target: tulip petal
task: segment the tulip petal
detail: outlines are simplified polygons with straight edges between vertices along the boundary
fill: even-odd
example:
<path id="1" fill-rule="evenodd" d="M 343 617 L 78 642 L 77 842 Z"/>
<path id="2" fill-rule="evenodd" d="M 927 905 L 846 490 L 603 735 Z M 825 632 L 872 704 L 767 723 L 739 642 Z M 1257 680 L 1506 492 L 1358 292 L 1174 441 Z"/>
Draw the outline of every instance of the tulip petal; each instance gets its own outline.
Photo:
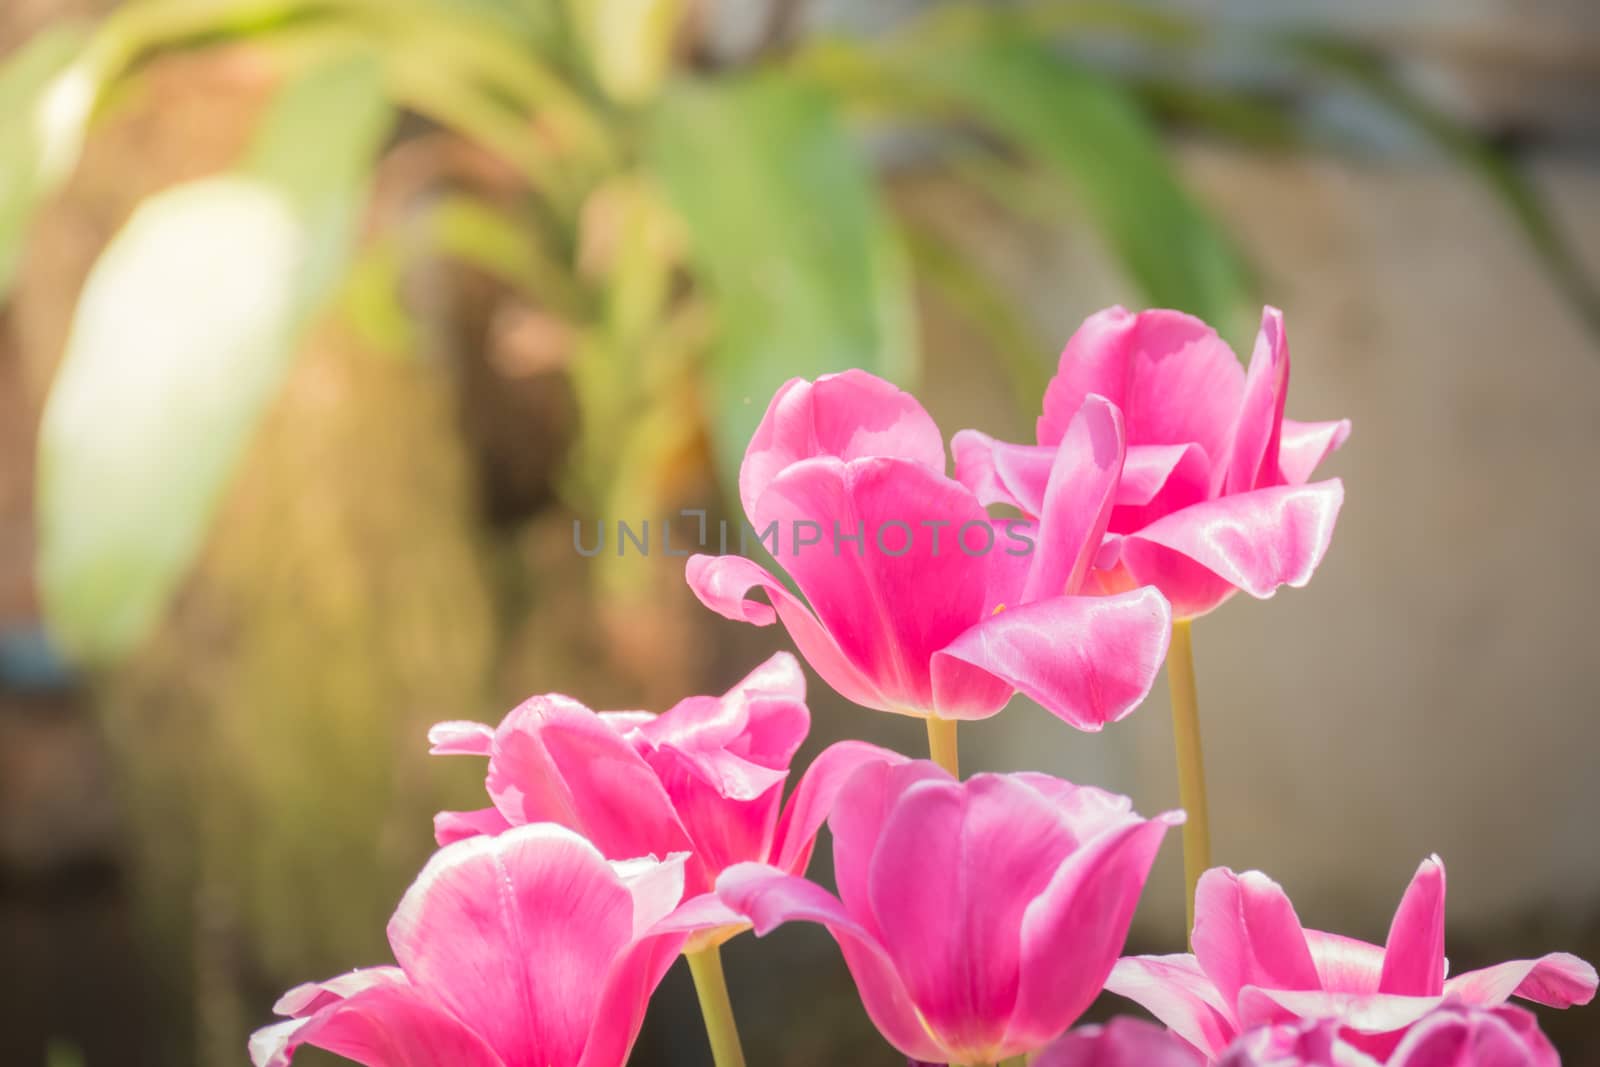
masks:
<path id="1" fill-rule="evenodd" d="M 1444 945 L 1446 881 L 1444 867 L 1436 855 L 1422 861 L 1407 889 L 1393 919 L 1385 946 L 1379 992 L 1418 996 L 1437 996 L 1443 992 L 1446 966 Z"/>
<path id="2" fill-rule="evenodd" d="M 1235 429 L 1223 492 L 1236 494 L 1283 484 L 1277 461 L 1280 449 L 1281 427 L 1289 377 L 1289 357 L 1281 310 L 1266 307 L 1247 372 L 1241 405 Z"/>
<path id="3" fill-rule="evenodd" d="M 870 875 L 876 845 L 896 799 L 915 783 L 926 781 L 954 781 L 949 774 L 929 760 L 869 763 L 853 772 L 841 788 L 827 822 L 834 840 L 835 882 L 842 900 L 849 911 L 875 939 L 881 939 L 870 901 Z"/>
<path id="4" fill-rule="evenodd" d="M 822 924 L 839 944 L 868 1015 L 885 1039 L 903 1054 L 917 1060 L 946 1062 L 947 1058 L 920 1021 L 918 1013 L 890 959 L 870 931 L 861 926 L 840 901 L 816 884 L 760 864 L 740 864 L 721 874 L 716 890 L 725 903 L 751 920 L 760 937 L 786 922 L 803 921 Z"/>
<path id="5" fill-rule="evenodd" d="M 429 729 L 430 754 L 447 755 L 470 755 L 487 757 L 490 753 L 494 735 L 494 728 L 480 722 L 464 721 L 447 721 L 435 725 Z"/>
<path id="6" fill-rule="evenodd" d="M 1205 583 L 1196 586 L 1193 565 L 1256 598 L 1270 598 L 1280 585 L 1305 586 L 1326 553 L 1343 499 L 1343 485 L 1337 479 L 1305 486 L 1283 486 L 1222 497 L 1175 512 L 1121 540 L 1121 558 L 1138 582 L 1157 586 L 1173 601 L 1174 612 L 1181 618 L 1201 613 L 1192 609 L 1215 597 L 1216 590 Z"/>
<path id="7" fill-rule="evenodd" d="M 1244 386 L 1244 374 L 1235 355 L 1208 325 L 1191 316 L 1170 310 L 1148 310 L 1134 315 L 1117 306 L 1090 316 L 1068 342 L 1044 397 L 1044 412 L 1037 425 L 1040 444 L 1057 444 L 1088 393 L 1099 393 L 1123 410 L 1128 445 L 1197 443 L 1213 459 L 1226 455 Z"/>
<path id="8" fill-rule="evenodd" d="M 1369 994 L 1379 992 L 1385 961 L 1384 949 L 1366 942 L 1338 935 L 1307 929 L 1305 935 L 1323 989 L 1331 992 Z M 1392 989 L 1380 991 L 1395 993 L 1410 993 L 1410 990 Z M 1418 992 L 1414 995 L 1435 995 L 1431 994 Z"/>
<path id="9" fill-rule="evenodd" d="M 1336 1023 L 1320 1022 L 1284 1024 L 1258 1028 L 1241 1037 L 1216 1062 L 1216 1067 L 1385 1067 L 1380 1061 L 1342 1040 Z"/>
<path id="10" fill-rule="evenodd" d="M 975 529 L 986 539 L 994 533 L 987 516 L 969 490 L 940 473 L 903 460 L 874 458 L 846 463 L 831 459 L 807 460 L 785 469 L 764 491 L 756 522 L 778 521 L 781 529 L 800 522 L 814 522 L 820 531 L 862 536 L 862 543 L 850 545 L 835 540 L 785 553 L 780 560 L 824 626 L 851 662 L 902 709 L 950 714 L 935 706 L 929 667 L 932 656 L 983 615 L 988 587 L 988 553 L 1000 550 L 992 544 L 966 542 Z"/>
<path id="11" fill-rule="evenodd" d="M 1249 984 L 1275 990 L 1318 990 L 1321 984 L 1300 922 L 1283 888 L 1258 870 L 1237 874 L 1227 868 L 1213 868 L 1202 875 L 1197 886 L 1192 944 L 1200 966 L 1215 985 L 1225 1003 L 1236 1004 L 1240 990 Z"/>
<path id="12" fill-rule="evenodd" d="M 441 847 L 472 836 L 498 834 L 510 828 L 511 824 L 497 808 L 491 807 L 464 812 L 448 811 L 439 812 L 434 817 L 434 834 L 436 842 Z"/>
<path id="13" fill-rule="evenodd" d="M 1125 451 L 1121 414 L 1107 399 L 1091 394 L 1071 421 L 1054 457 L 1039 517 L 1037 544 L 1022 595 L 1023 603 L 1077 593 L 1105 535 L 1123 466 Z"/>
<path id="14" fill-rule="evenodd" d="M 315 998 L 318 1006 L 304 1015 L 260 1029 L 250 1037 L 249 1052 L 254 1067 L 288 1067 L 297 1049 L 308 1044 L 368 1067 L 436 1067 L 442 1063 L 458 1067 L 504 1067 L 502 1061 L 482 1038 L 408 984 L 397 968 L 378 968 L 380 979 L 361 982 L 358 988 Z"/>
<path id="15" fill-rule="evenodd" d="M 1123 957 L 1114 965 L 1104 989 L 1134 1001 L 1177 1034 L 1209 1056 L 1216 1056 L 1226 1048 L 1236 1034 L 1231 1005 L 1225 1002 L 1192 955 Z"/>
<path id="16" fill-rule="evenodd" d="M 1204 1067 L 1206 1058 L 1170 1031 L 1143 1021 L 1127 1017 L 1118 1017 L 1103 1026 L 1087 1026 L 1069 1032 L 1030 1060 L 1030 1067 Z"/>
<path id="17" fill-rule="evenodd" d="M 1560 1067 L 1559 1055 L 1540 1030 L 1532 1014 L 1518 1008 L 1507 1006 L 1491 1011 L 1474 1011 L 1451 1006 L 1437 1011 L 1410 1029 L 1388 1061 L 1390 1067 Z"/>
<path id="18" fill-rule="evenodd" d="M 945 708 L 959 702 L 943 693 L 953 687 L 950 660 L 978 668 L 1028 696 L 1069 725 L 1091 733 L 1126 716 L 1140 704 L 1154 683 L 1170 641 L 1171 616 L 1166 600 L 1152 588 L 1142 588 L 1129 593 L 1103 597 L 1064 596 L 1008 608 L 976 624 L 940 652 L 933 667 L 938 706 Z"/>
<path id="19" fill-rule="evenodd" d="M 1022 975 L 1024 917 L 1079 842 L 1055 805 L 1040 791 L 1007 776 L 984 774 L 961 784 L 949 779 L 918 782 L 900 793 L 883 824 L 868 872 L 868 895 L 882 943 L 928 1026 L 952 1057 L 961 1061 L 992 1062 L 1039 1046 L 1043 1039 L 1018 1045 L 1004 1043 Z M 1078 946 L 1068 940 L 1053 942 L 1052 953 L 1077 957 Z M 1056 1036 L 1072 1019 L 1065 1019 L 1046 1039 Z"/>
<path id="20" fill-rule="evenodd" d="M 1149 870 L 1168 828 L 1183 823 L 1182 812 L 1170 812 L 1145 821 L 1132 815 L 1122 825 L 1085 842 L 1055 870 L 1047 888 L 1027 905 L 1021 928 L 1021 972 L 1016 1004 L 1007 1032 L 1007 1040 L 1017 1048 L 1034 1048 L 1057 1037 L 1085 1011 L 1105 985 L 1121 951 Z"/>
<path id="21" fill-rule="evenodd" d="M 984 506 L 1004 505 L 1018 508 L 1025 516 L 1037 516 L 1042 510 L 1045 492 L 1058 449 L 1055 445 L 1026 445 L 1003 442 L 977 430 L 962 430 L 955 435 L 951 443 L 955 461 L 955 478 L 970 489 Z"/>
<path id="22" fill-rule="evenodd" d="M 1300 422 L 1286 418 L 1282 422 L 1279 457 L 1279 465 L 1286 484 L 1299 485 L 1309 481 L 1316 468 L 1325 458 L 1344 444 L 1352 430 L 1349 419 L 1320 422 Z"/>
<path id="23" fill-rule="evenodd" d="M 689 559 L 685 573 L 690 587 L 703 605 L 729 619 L 765 627 L 779 617 L 807 663 L 843 698 L 864 707 L 890 711 L 899 710 L 853 662 L 808 607 L 760 565 L 743 557 L 694 555 Z M 747 599 L 751 589 L 762 589 L 771 601 L 770 605 Z"/>
<path id="24" fill-rule="evenodd" d="M 1495 1006 L 1514 996 L 1540 1004 L 1560 1008 L 1587 1004 L 1594 998 L 1597 984 L 1596 970 L 1590 963 L 1568 953 L 1552 953 L 1533 960 L 1512 961 L 1461 974 L 1444 982 L 1444 994 L 1478 1006 Z"/>
<path id="25" fill-rule="evenodd" d="M 1437 1007 L 1442 1001 L 1440 997 L 1418 997 L 1387 994 L 1351 994 L 1309 990 L 1272 989 L 1251 985 L 1241 990 L 1237 999 L 1237 1013 L 1241 1028 L 1246 1029 L 1296 1020 L 1334 1020 L 1342 1027 L 1365 1034 L 1389 1034 L 1411 1025 Z"/>
<path id="26" fill-rule="evenodd" d="M 402 900 L 387 930 L 397 961 L 418 990 L 441 1004 L 474 1029 L 507 1063 L 578 1064 L 601 1004 L 603 990 L 596 977 L 608 974 L 616 957 L 633 941 L 634 896 L 594 846 L 567 828 L 540 823 L 457 843 L 435 853 Z"/>
<path id="27" fill-rule="evenodd" d="M 820 377 L 814 382 L 794 378 L 778 389 L 748 447 L 739 474 L 740 497 L 746 514 L 754 519 L 761 494 L 784 469 L 806 459 L 825 456 L 847 461 L 872 456 L 899 457 L 942 474 L 946 471 L 943 437 L 932 419 L 912 395 L 866 372 L 854 369 Z"/>
<path id="28" fill-rule="evenodd" d="M 531 698 L 512 711 L 497 729 L 486 782 L 489 794 L 502 814 L 515 825 L 552 821 L 580 832 L 607 856 L 620 859 L 693 850 L 658 774 L 633 746 L 594 713 L 571 699 L 553 694 Z"/>
<path id="29" fill-rule="evenodd" d="M 833 744 L 818 755 L 807 768 L 781 814 L 773 849 L 774 865 L 789 873 L 803 875 L 810 859 L 818 832 L 833 810 L 842 790 L 855 772 L 870 764 L 896 765 L 906 762 L 906 758 L 898 753 L 861 741 L 848 740 Z"/>

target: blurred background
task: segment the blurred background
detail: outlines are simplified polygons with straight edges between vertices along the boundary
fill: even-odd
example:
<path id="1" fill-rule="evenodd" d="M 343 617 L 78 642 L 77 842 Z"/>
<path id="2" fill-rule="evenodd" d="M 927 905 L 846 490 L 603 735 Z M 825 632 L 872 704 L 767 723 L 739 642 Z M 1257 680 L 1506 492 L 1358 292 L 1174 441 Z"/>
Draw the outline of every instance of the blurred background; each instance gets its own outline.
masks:
<path id="1" fill-rule="evenodd" d="M 445 718 L 495 719 L 528 693 L 566 690 L 596 707 L 654 707 L 729 685 L 784 637 L 720 620 L 693 603 L 675 558 L 576 554 L 573 521 L 659 520 L 690 507 L 736 521 L 728 480 L 773 387 L 788 377 L 859 365 L 917 388 L 942 425 L 1026 439 L 1058 348 L 1085 314 L 1109 303 L 1177 306 L 1207 317 L 1245 353 L 1263 301 L 1285 308 L 1294 357 L 1291 416 L 1353 419 L 1356 433 L 1328 467 L 1348 485 L 1340 531 L 1314 584 L 1264 603 L 1235 601 L 1196 627 L 1217 861 L 1277 876 L 1309 924 L 1378 940 L 1416 863 L 1437 851 L 1449 866 L 1452 969 L 1563 949 L 1600 959 L 1600 706 L 1594 602 L 1600 583 L 1600 298 L 1600 21 L 1590 0 L 1153 4 L 732 0 L 7 0 L 0 8 L 0 1065 L 63 1067 L 244 1064 L 243 1040 L 288 985 L 388 959 L 382 924 L 429 851 L 431 812 L 474 804 L 481 768 L 425 756 L 427 725 Z M 896 1064 L 865 1020 L 831 941 L 803 926 L 730 944 L 727 970 L 753 1064 Z M 1042 769 L 1130 793 L 1147 814 L 1177 805 L 1163 686 L 1141 711 L 1098 736 L 1076 735 L 1026 703 L 962 732 L 964 769 Z M 682 967 L 661 988 L 634 1063 L 701 1064 L 709 1057 Z M 847 735 L 923 752 L 920 725 L 847 707 L 817 683 L 809 755 Z M 1182 942 L 1181 868 L 1174 837 L 1144 897 L 1132 948 L 1174 952 Z M 1600 1064 L 1600 1014 L 1582 1009 L 1543 1017 L 1569 1064 Z"/>

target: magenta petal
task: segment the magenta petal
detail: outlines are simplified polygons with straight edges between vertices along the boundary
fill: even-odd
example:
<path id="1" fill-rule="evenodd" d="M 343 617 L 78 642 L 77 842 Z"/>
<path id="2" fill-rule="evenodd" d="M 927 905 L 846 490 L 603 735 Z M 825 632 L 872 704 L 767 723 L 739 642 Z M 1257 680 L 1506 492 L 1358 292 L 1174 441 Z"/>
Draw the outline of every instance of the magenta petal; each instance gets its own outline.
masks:
<path id="1" fill-rule="evenodd" d="M 1333 993 L 1316 990 L 1288 990 L 1246 986 L 1240 992 L 1237 1001 L 1239 1025 L 1244 1029 L 1295 1020 L 1334 1020 L 1342 1027 L 1366 1034 L 1386 1034 L 1401 1030 L 1417 1021 L 1442 1003 L 1440 997 L 1416 997 L 1387 994 L 1355 994 Z"/>
<path id="2" fill-rule="evenodd" d="M 1323 422 L 1299 422 L 1285 418 L 1282 423 L 1279 460 L 1280 469 L 1286 483 L 1292 485 L 1303 484 L 1310 480 L 1316 468 L 1325 458 L 1344 444 L 1352 430 L 1349 419 Z"/>
<path id="3" fill-rule="evenodd" d="M 1202 874 L 1197 887 L 1192 941 L 1195 957 L 1226 1003 L 1237 1003 L 1238 992 L 1247 984 L 1277 990 L 1319 990 L 1320 981 L 1299 919 L 1282 888 L 1258 870 L 1237 874 L 1225 868 L 1214 868 Z"/>
<path id="4" fill-rule="evenodd" d="M 846 461 L 873 456 L 899 457 L 943 474 L 945 467 L 944 443 L 938 427 L 914 397 L 891 384 L 859 369 L 808 380 L 792 379 L 778 390 L 747 448 L 738 479 L 745 513 L 754 520 L 760 495 L 784 469 L 800 461 L 821 456 L 833 457 Z"/>
<path id="5" fill-rule="evenodd" d="M 1170 1031 L 1143 1021 L 1127 1017 L 1118 1017 L 1103 1026 L 1088 1026 L 1069 1032 L 1030 1060 L 1030 1067 L 1204 1067 L 1206 1058 Z"/>
<path id="6" fill-rule="evenodd" d="M 726 904 L 751 920 L 760 936 L 790 921 L 814 922 L 825 926 L 839 945 L 855 981 L 865 1009 L 879 1031 L 900 1053 L 917 1060 L 947 1062 L 947 1057 L 924 1028 L 915 1007 L 887 954 L 869 931 L 860 925 L 839 900 L 813 883 L 760 864 L 742 864 L 729 869 L 718 879 L 717 892 Z"/>
<path id="7" fill-rule="evenodd" d="M 945 658 L 981 669 L 1031 698 L 1071 726 L 1092 732 L 1127 715 L 1145 698 L 1154 682 L 1170 641 L 1171 618 L 1166 600 L 1151 587 L 1109 597 L 1058 597 L 1005 609 L 970 628 L 941 652 L 934 673 L 936 691 L 949 687 Z M 941 709 L 957 702 L 940 695 Z"/>
<path id="8" fill-rule="evenodd" d="M 894 765 L 906 762 L 906 758 L 898 753 L 865 742 L 851 740 L 835 743 L 820 753 L 805 771 L 782 813 L 773 848 L 773 864 L 788 873 L 803 875 L 809 862 L 818 832 L 833 810 L 840 793 L 853 775 L 861 768 L 870 764 Z"/>
<path id="9" fill-rule="evenodd" d="M 1184 821 L 1181 813 L 1172 812 L 1146 820 L 1131 815 L 1124 824 L 1085 842 L 1055 870 L 1047 888 L 1028 904 L 1021 927 L 1021 979 L 1006 1038 L 1017 1048 L 1037 1047 L 1059 1035 L 1086 1010 L 1106 983 L 1120 953 L 1151 866 L 1167 829 Z"/>
<path id="10" fill-rule="evenodd" d="M 383 980 L 364 983 L 348 995 L 327 995 L 315 1012 L 263 1028 L 250 1036 L 249 1051 L 254 1067 L 288 1067 L 297 1049 L 308 1044 L 368 1067 L 438 1067 L 441 1063 L 459 1067 L 504 1067 L 502 1061 L 482 1038 L 408 984 L 395 968 L 382 968 Z"/>
<path id="11" fill-rule="evenodd" d="M 879 710 L 898 710 L 867 675 L 850 660 L 834 638 L 807 606 L 791 594 L 785 586 L 759 565 L 743 557 L 695 555 L 688 561 L 686 574 L 690 587 L 705 606 L 729 619 L 765 626 L 779 617 L 804 658 L 837 693 L 855 704 Z M 771 601 L 771 606 L 747 599 L 751 589 L 761 588 Z"/>
<path id="12" fill-rule="evenodd" d="M 783 530 L 794 522 L 813 521 L 824 542 L 782 554 L 781 562 L 840 649 L 899 709 L 925 713 L 936 711 L 929 672 L 930 658 L 984 613 L 987 594 L 989 545 L 964 543 L 963 538 L 992 532 L 988 517 L 969 490 L 938 472 L 900 459 L 865 459 L 846 464 L 830 459 L 815 459 L 789 467 L 765 489 L 756 519 L 759 525 L 775 519 Z M 834 530 L 864 537 L 861 544 L 843 544 L 832 540 Z"/>
<path id="13" fill-rule="evenodd" d="M 903 791 L 883 824 L 868 874 L 868 894 L 880 937 L 926 1024 L 949 1054 L 962 1062 L 994 1062 L 1036 1047 L 1063 1030 L 1073 1020 L 1065 1018 L 1045 1036 L 1029 1032 L 1023 1044 L 1007 1039 L 1028 943 L 1022 927 L 1032 905 L 1079 842 L 1069 826 L 1045 794 L 1009 776 L 985 774 L 965 782 L 931 779 Z M 1066 939 L 1055 943 L 1055 953 L 1076 958 L 1079 946 Z"/>
<path id="14" fill-rule="evenodd" d="M 1118 307 L 1090 316 L 1068 342 L 1044 397 L 1044 413 L 1038 424 L 1039 443 L 1056 444 L 1089 393 L 1101 394 L 1123 410 L 1128 445 L 1198 443 L 1214 461 L 1227 454 L 1245 379 L 1235 355 L 1208 325 L 1177 311 L 1149 310 L 1134 315 Z"/>
<path id="15" fill-rule="evenodd" d="M 870 902 L 869 879 L 874 852 L 884 824 L 896 800 L 913 784 L 923 781 L 954 781 L 949 774 L 929 760 L 869 763 L 853 772 L 841 788 L 827 822 L 834 840 L 835 881 L 844 904 L 876 939 L 879 935 Z"/>
<path id="16" fill-rule="evenodd" d="M 510 713 L 497 730 L 486 785 L 496 807 L 515 825 L 552 821 L 580 832 L 607 856 L 621 859 L 691 850 L 691 843 L 657 774 L 633 746 L 593 712 L 568 698 L 552 695 L 531 698 Z"/>
<path id="17" fill-rule="evenodd" d="M 1553 953 L 1534 960 L 1512 961 L 1461 974 L 1444 982 L 1444 994 L 1474 1005 L 1495 1006 L 1514 996 L 1548 1006 L 1562 1008 L 1589 1003 L 1594 998 L 1597 982 L 1596 969 L 1586 961 L 1567 953 Z"/>
<path id="18" fill-rule="evenodd" d="M 1446 966 L 1444 946 L 1446 881 L 1444 867 L 1436 855 L 1422 862 L 1408 887 L 1396 912 L 1387 938 L 1378 990 L 1385 993 L 1419 996 L 1436 996 L 1443 992 Z"/>
<path id="19" fill-rule="evenodd" d="M 984 506 L 1004 505 L 1018 508 L 1024 515 L 1035 516 L 1041 512 L 1046 488 L 1057 451 L 1056 446 L 1022 445 L 1003 442 L 975 430 L 961 430 L 952 439 L 956 479 L 969 488 Z"/>
<path id="20" fill-rule="evenodd" d="M 447 721 L 435 725 L 429 729 L 430 754 L 488 756 L 492 745 L 494 728 L 482 723 L 469 721 Z"/>
<path id="21" fill-rule="evenodd" d="M 1309 1023 L 1289 1023 L 1256 1029 L 1244 1035 L 1216 1060 L 1216 1067 L 1384 1067 L 1380 1062 L 1342 1040 L 1336 1023 L 1324 1021 Z"/>
<path id="22" fill-rule="evenodd" d="M 1105 534 L 1122 469 L 1125 452 L 1122 419 L 1114 405 L 1096 394 L 1087 397 L 1057 448 L 1038 518 L 1037 544 L 1022 596 L 1024 603 L 1078 592 Z"/>
<path id="23" fill-rule="evenodd" d="M 1308 929 L 1305 934 L 1323 989 L 1332 992 L 1368 994 L 1380 992 L 1385 953 L 1383 948 L 1355 939 Z M 1409 991 L 1396 989 L 1383 992 L 1404 993 Z"/>
<path id="24" fill-rule="evenodd" d="M 441 847 L 466 838 L 481 835 L 494 835 L 509 829 L 511 825 L 496 807 L 491 807 L 464 812 L 446 811 L 437 813 L 434 818 L 434 834 L 436 842 Z"/>
<path id="25" fill-rule="evenodd" d="M 1196 599 L 1182 588 L 1169 588 L 1168 576 L 1184 577 L 1159 550 L 1181 556 L 1230 585 L 1259 598 L 1269 598 L 1280 585 L 1305 586 L 1328 549 L 1343 498 L 1343 485 L 1337 479 L 1305 486 L 1285 486 L 1237 494 L 1204 502 L 1171 514 L 1121 541 L 1121 557 L 1138 582 L 1156 585 L 1173 600 L 1175 612 L 1184 617 L 1179 604 Z"/>
<path id="26" fill-rule="evenodd" d="M 781 807 L 785 772 L 764 770 L 747 764 L 735 771 L 728 765 L 744 763 L 728 752 L 689 754 L 665 746 L 647 757 L 672 805 L 676 821 L 688 838 L 694 856 L 689 864 L 688 891 L 692 893 L 708 892 L 718 872 L 733 863 L 766 859 L 770 850 Z M 745 794 L 759 771 L 773 779 L 763 792 L 746 798 Z M 661 854 L 651 849 L 632 854 Z M 728 788 L 729 778 L 737 784 L 737 790 Z"/>
<path id="27" fill-rule="evenodd" d="M 1437 1011 L 1410 1029 L 1388 1061 L 1389 1067 L 1560 1067 L 1559 1055 L 1539 1029 L 1532 1014 L 1509 1005 L 1489 1012 L 1451 1006 Z"/>
<path id="28" fill-rule="evenodd" d="M 1105 984 L 1105 989 L 1137 1003 L 1176 1033 L 1209 1056 L 1218 1055 L 1232 1041 L 1236 1031 L 1232 1018 L 1232 1007 L 1226 1003 L 1191 955 L 1125 957 L 1117 961 Z"/>
<path id="29" fill-rule="evenodd" d="M 602 999 L 599 977 L 607 974 L 617 956 L 633 941 L 634 897 L 596 848 L 572 831 L 548 823 L 512 829 L 499 836 L 471 838 L 436 852 L 402 900 L 387 930 L 397 961 L 417 989 L 444 1006 L 483 1037 L 504 1061 L 565 1067 L 579 1063 Z"/>
<path id="30" fill-rule="evenodd" d="M 1262 321 L 1248 370 L 1223 491 L 1231 495 L 1280 484 L 1282 480 L 1277 465 L 1284 405 L 1288 388 L 1289 358 L 1281 311 L 1267 306 L 1263 311 Z"/>

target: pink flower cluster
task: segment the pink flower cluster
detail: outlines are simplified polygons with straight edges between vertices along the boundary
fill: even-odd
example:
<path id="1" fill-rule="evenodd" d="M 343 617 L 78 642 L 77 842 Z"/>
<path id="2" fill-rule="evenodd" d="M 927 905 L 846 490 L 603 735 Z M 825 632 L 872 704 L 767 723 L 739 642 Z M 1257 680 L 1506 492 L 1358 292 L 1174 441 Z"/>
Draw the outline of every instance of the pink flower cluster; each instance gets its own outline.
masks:
<path id="1" fill-rule="evenodd" d="M 811 725 L 799 661 L 780 652 L 723 695 L 690 697 L 665 712 L 595 712 L 566 695 L 534 696 L 495 726 L 449 721 L 430 732 L 434 753 L 486 759 L 487 807 L 437 816 L 438 851 L 401 902 L 388 930 L 396 962 L 290 990 L 250 1046 L 256 1067 L 285 1067 L 305 1044 L 375 1067 L 616 1067 L 626 1062 L 652 992 L 680 953 L 699 960 L 738 933 L 802 921 L 822 926 L 838 944 L 872 1022 L 897 1051 L 915 1063 L 996 1064 L 1023 1056 L 1035 1067 L 1546 1067 L 1559 1061 L 1530 1014 L 1506 1003 L 1513 996 L 1560 1008 L 1593 998 L 1595 969 L 1561 954 L 1445 977 L 1443 864 L 1423 862 L 1381 947 L 1302 927 L 1285 893 L 1262 874 L 1213 869 L 1201 879 L 1190 955 L 1119 958 L 1145 879 L 1176 812 L 1144 819 L 1127 798 L 1033 772 L 956 778 L 940 766 L 852 740 L 824 749 L 791 784 L 790 769 Z M 1006 444 L 971 430 L 955 435 L 952 477 L 941 432 L 912 396 L 861 371 L 787 383 L 772 400 L 740 469 L 740 499 L 753 526 L 806 522 L 839 535 L 894 529 L 892 552 L 879 536 L 781 561 L 799 595 L 759 563 L 739 556 L 692 557 L 686 578 L 708 608 L 756 626 L 781 621 L 803 658 L 834 690 L 863 707 L 939 720 L 987 719 L 1021 692 L 1076 728 L 1094 731 L 1131 713 L 1150 691 L 1175 622 L 1208 613 L 1238 590 L 1259 598 L 1308 581 L 1328 548 L 1344 491 L 1337 480 L 1311 482 L 1314 467 L 1348 436 L 1348 423 L 1296 423 L 1283 417 L 1289 362 L 1281 315 L 1269 308 L 1247 370 L 1207 326 L 1178 312 L 1108 310 L 1090 318 L 1065 348 L 1032 444 Z M 1103 989 L 1133 1000 L 1159 1019 L 1069 1030 Z M 822 824 L 831 828 L 835 891 L 805 877 Z M 991 547 L 1002 522 L 1019 526 L 1030 552 L 968 551 L 974 531 Z"/>

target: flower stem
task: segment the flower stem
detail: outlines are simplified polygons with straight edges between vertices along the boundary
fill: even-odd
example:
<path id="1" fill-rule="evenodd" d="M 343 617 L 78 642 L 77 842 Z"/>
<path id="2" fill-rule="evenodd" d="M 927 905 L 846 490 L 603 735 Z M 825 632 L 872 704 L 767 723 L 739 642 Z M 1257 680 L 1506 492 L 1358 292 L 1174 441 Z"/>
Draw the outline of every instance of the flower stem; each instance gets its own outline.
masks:
<path id="1" fill-rule="evenodd" d="M 714 946 L 685 954 L 690 968 L 705 1024 L 715 1067 L 745 1067 L 745 1060 L 732 1009 L 721 960 L 719 947 Z"/>
<path id="2" fill-rule="evenodd" d="M 959 779 L 957 721 L 930 715 L 925 718 L 929 741 L 930 758 L 953 777 Z"/>
<path id="3" fill-rule="evenodd" d="M 1190 620 L 1175 621 L 1167 664 L 1176 750 L 1180 803 L 1187 815 L 1182 832 L 1185 873 L 1187 929 L 1192 937 L 1194 923 L 1196 887 L 1201 874 L 1210 867 L 1210 845 L 1209 822 L 1195 678 Z"/>

